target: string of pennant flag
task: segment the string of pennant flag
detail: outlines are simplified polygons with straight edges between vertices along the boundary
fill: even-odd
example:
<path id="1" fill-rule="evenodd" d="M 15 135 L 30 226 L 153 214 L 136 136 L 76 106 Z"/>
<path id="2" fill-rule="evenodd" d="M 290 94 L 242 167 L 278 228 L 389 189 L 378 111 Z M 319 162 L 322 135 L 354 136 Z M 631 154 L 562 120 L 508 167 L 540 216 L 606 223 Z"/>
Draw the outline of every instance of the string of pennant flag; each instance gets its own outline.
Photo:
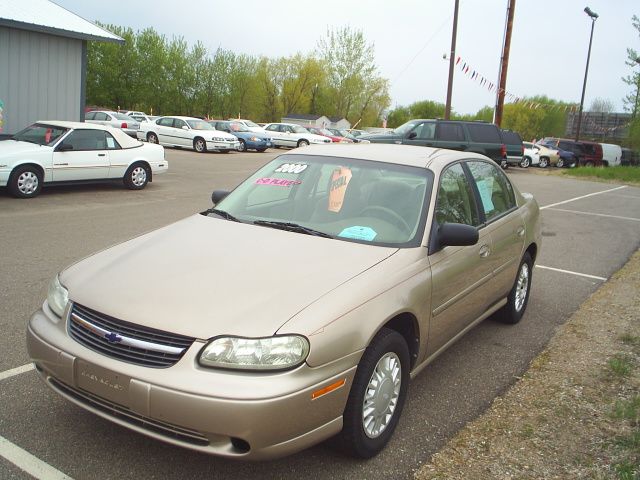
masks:
<path id="1" fill-rule="evenodd" d="M 526 107 L 532 109 L 542 108 L 568 112 L 578 112 L 578 105 L 571 105 L 549 104 L 531 101 L 513 93 L 501 88 L 496 84 L 484 76 L 469 63 L 460 56 L 456 58 L 456 65 L 461 71 L 465 75 L 470 79 L 474 81 L 482 87 L 491 92 L 504 92 L 505 98 L 514 103 L 521 103 Z"/>

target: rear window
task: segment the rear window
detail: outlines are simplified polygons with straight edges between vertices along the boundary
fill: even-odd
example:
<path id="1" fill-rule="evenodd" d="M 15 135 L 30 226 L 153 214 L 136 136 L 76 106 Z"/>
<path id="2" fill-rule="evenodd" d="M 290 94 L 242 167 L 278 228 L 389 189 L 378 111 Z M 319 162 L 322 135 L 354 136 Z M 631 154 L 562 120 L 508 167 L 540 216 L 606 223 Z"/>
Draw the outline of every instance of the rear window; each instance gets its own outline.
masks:
<path id="1" fill-rule="evenodd" d="M 519 144 L 523 143 L 522 142 L 521 138 L 518 133 L 511 131 L 507 131 L 503 130 L 502 132 L 504 143 L 511 145 Z"/>
<path id="2" fill-rule="evenodd" d="M 438 140 L 461 141 L 465 140 L 464 132 L 462 126 L 456 123 L 438 123 L 436 129 L 436 135 Z"/>
<path id="3" fill-rule="evenodd" d="M 471 140 L 475 142 L 486 143 L 492 143 L 501 144 L 502 142 L 500 135 L 496 126 L 492 124 L 466 124 L 470 134 Z"/>

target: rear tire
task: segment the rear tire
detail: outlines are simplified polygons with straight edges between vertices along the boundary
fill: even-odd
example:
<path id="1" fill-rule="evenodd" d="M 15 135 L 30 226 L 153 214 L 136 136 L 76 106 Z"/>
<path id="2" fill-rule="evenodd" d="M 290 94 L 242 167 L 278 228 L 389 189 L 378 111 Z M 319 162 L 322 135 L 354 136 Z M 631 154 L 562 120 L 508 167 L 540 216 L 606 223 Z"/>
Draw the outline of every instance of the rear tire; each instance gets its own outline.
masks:
<path id="1" fill-rule="evenodd" d="M 149 180 L 151 173 L 147 165 L 140 163 L 135 163 L 128 168 L 123 178 L 123 181 L 126 188 L 133 190 L 140 190 L 145 188 Z"/>
<path id="2" fill-rule="evenodd" d="M 298 141 L 297 147 L 302 147 L 310 145 L 308 144 L 310 143 L 306 140 L 302 139 Z"/>
<path id="3" fill-rule="evenodd" d="M 531 160 L 530 157 L 524 157 L 522 161 L 520 163 L 520 167 L 524 168 L 528 168 L 531 164 Z"/>
<path id="4" fill-rule="evenodd" d="M 562 168 L 564 165 L 564 160 L 561 158 L 559 158 L 557 164 L 556 162 L 556 167 L 558 168 Z"/>
<path id="5" fill-rule="evenodd" d="M 339 448 L 348 455 L 361 458 L 371 458 L 384 448 L 390 439 L 398 423 L 406 398 L 409 379 L 410 359 L 409 350 L 404 337 L 394 330 L 383 328 L 376 335 L 366 349 L 358 365 L 343 416 L 343 430 L 336 438 Z"/>
<path id="6" fill-rule="evenodd" d="M 147 135 L 147 141 L 150 143 L 158 144 L 159 143 L 158 138 L 155 133 L 151 132 L 150 131 Z"/>
<path id="7" fill-rule="evenodd" d="M 532 281 L 532 276 L 533 262 L 529 253 L 527 251 L 523 257 L 519 266 L 515 281 L 511 291 L 509 294 L 507 303 L 498 313 L 499 320 L 508 324 L 515 324 L 519 322 L 524 314 L 528 303 L 530 290 Z"/>
<path id="8" fill-rule="evenodd" d="M 546 157 L 541 157 L 540 160 L 539 164 L 539 168 L 546 168 L 549 164 L 549 159 Z"/>

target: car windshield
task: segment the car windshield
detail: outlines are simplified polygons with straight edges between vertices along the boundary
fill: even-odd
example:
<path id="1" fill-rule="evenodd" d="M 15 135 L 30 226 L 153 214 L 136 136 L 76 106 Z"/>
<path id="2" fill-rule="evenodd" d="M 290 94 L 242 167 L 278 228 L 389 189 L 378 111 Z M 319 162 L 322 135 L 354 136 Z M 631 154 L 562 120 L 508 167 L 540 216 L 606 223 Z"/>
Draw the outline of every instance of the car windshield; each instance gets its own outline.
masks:
<path id="1" fill-rule="evenodd" d="M 22 141 L 36 144 L 49 146 L 54 144 L 61 136 L 70 129 L 42 124 L 34 124 L 12 136 L 12 138 L 17 141 Z"/>
<path id="2" fill-rule="evenodd" d="M 408 133 L 421 122 L 419 121 L 409 121 L 404 124 L 398 127 L 392 131 L 394 134 L 402 136 L 406 135 Z"/>
<path id="3" fill-rule="evenodd" d="M 333 132 L 327 129 L 319 129 L 317 130 L 321 133 L 320 134 L 329 136 L 333 136 L 337 135 Z"/>
<path id="4" fill-rule="evenodd" d="M 249 120 L 244 120 L 244 124 L 249 127 L 258 127 L 259 129 L 259 125 Z"/>
<path id="5" fill-rule="evenodd" d="M 229 127 L 231 131 L 236 132 L 249 132 L 250 130 L 243 124 L 239 122 L 230 122 Z"/>
<path id="6" fill-rule="evenodd" d="M 301 126 L 295 125 L 292 126 L 294 133 L 310 133 L 307 129 Z"/>
<path id="7" fill-rule="evenodd" d="M 400 247 L 419 245 L 422 237 L 433 175 L 430 171 L 422 168 L 387 163 L 346 158 L 291 154 L 274 159 L 241 184 L 217 205 L 216 209 L 230 215 L 238 221 L 304 233 L 330 237 L 339 240 L 378 245 Z M 210 216 L 219 218 L 221 214 L 212 212 Z"/>
<path id="8" fill-rule="evenodd" d="M 207 122 L 202 120 L 186 120 L 187 124 L 193 129 L 198 130 L 214 130 L 214 127 Z"/>
<path id="9" fill-rule="evenodd" d="M 131 116 L 119 113 L 111 113 L 110 115 L 119 120 L 126 120 L 130 121 L 134 120 Z"/>

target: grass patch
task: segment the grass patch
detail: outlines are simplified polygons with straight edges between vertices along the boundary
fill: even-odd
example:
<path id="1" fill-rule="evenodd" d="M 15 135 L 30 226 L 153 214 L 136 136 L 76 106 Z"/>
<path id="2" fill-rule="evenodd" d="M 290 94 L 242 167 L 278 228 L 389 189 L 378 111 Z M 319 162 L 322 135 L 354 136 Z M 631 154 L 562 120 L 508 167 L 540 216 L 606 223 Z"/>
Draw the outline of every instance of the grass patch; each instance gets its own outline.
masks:
<path id="1" fill-rule="evenodd" d="M 621 182 L 636 183 L 640 184 L 640 168 L 628 166 L 617 166 L 615 167 L 598 168 L 596 167 L 582 167 L 564 170 L 561 172 L 565 175 L 580 177 L 595 178 L 620 181 Z"/>
<path id="2" fill-rule="evenodd" d="M 615 465 L 614 469 L 617 475 L 617 478 L 621 480 L 635 480 L 639 477 L 635 476 L 639 469 L 637 464 L 634 465 L 634 463 L 629 461 L 625 461 Z"/>
<path id="3" fill-rule="evenodd" d="M 622 354 L 618 354 L 609 360 L 608 365 L 609 369 L 615 376 L 620 377 L 627 377 L 631 372 L 633 366 L 631 360 L 627 355 Z"/>
<path id="4" fill-rule="evenodd" d="M 620 339 L 623 344 L 633 347 L 640 347 L 640 338 L 639 336 L 635 336 L 631 334 L 625 334 L 620 337 Z"/>
<path id="5" fill-rule="evenodd" d="M 616 401 L 613 412 L 613 417 L 617 419 L 632 420 L 637 422 L 640 417 L 640 394 L 628 400 L 620 400 Z"/>

